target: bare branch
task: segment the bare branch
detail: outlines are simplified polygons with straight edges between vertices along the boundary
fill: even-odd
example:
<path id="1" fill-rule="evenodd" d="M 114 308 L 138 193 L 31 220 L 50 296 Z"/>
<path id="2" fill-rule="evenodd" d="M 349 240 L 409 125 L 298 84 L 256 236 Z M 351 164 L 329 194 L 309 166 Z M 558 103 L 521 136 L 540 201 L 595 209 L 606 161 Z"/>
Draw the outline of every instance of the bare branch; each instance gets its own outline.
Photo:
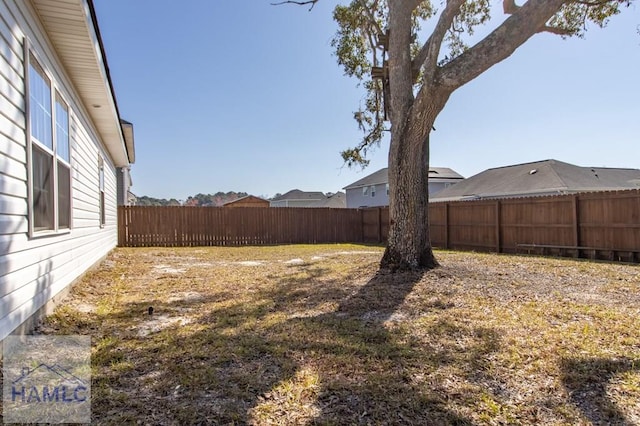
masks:
<path id="1" fill-rule="evenodd" d="M 447 32 L 451 26 L 456 16 L 459 14 L 461 5 L 464 3 L 464 0 L 449 0 L 440 16 L 433 32 L 429 38 L 421 48 L 418 54 L 412 64 L 412 71 L 417 75 L 421 67 L 425 65 L 425 75 L 432 75 L 436 68 L 442 42 Z"/>
<path id="2" fill-rule="evenodd" d="M 276 5 L 288 4 L 305 5 L 309 4 L 311 5 L 309 9 L 310 12 L 319 0 L 298 1 L 292 0 L 287 0 L 279 2 L 275 3 L 271 3 L 271 5 L 278 6 Z"/>
<path id="3" fill-rule="evenodd" d="M 383 34 L 383 32 L 375 18 L 372 12 L 367 5 L 365 0 L 360 0 L 360 3 L 366 14 L 369 20 L 371 25 L 376 29 L 377 35 L 379 35 Z"/>
<path id="4" fill-rule="evenodd" d="M 550 26 L 545 25 L 538 30 L 538 33 L 545 32 L 551 33 L 554 34 L 566 36 L 575 34 L 573 30 L 566 29 Z"/>
<path id="5" fill-rule="evenodd" d="M 579 1 L 575 1 L 575 3 L 584 5 L 592 7 L 600 6 L 604 4 L 609 3 L 609 0 L 603 0 L 589 1 L 577 0 Z"/>

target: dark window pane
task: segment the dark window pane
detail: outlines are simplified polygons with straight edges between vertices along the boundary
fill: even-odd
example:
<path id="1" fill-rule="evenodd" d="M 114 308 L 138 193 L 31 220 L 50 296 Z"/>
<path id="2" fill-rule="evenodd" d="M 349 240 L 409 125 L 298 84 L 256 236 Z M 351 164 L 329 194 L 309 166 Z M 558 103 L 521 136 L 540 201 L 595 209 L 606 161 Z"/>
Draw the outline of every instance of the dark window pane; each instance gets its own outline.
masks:
<path id="1" fill-rule="evenodd" d="M 105 225 L 106 221 L 105 206 L 105 193 L 102 191 L 100 191 L 100 223 L 101 225 Z"/>
<path id="2" fill-rule="evenodd" d="M 70 228 L 70 206 L 71 202 L 70 191 L 70 169 L 58 161 L 58 222 L 59 228 Z"/>
<path id="3" fill-rule="evenodd" d="M 104 162 L 102 157 L 99 157 L 98 161 L 99 173 L 99 194 L 100 198 L 99 202 L 100 212 L 100 224 L 105 226 L 106 221 L 105 202 L 104 167 Z"/>
<path id="4" fill-rule="evenodd" d="M 33 215 L 34 225 L 33 227 L 35 231 L 54 229 L 53 223 L 54 203 L 53 193 L 52 162 L 52 156 L 40 149 L 34 146 L 32 152 L 33 195 Z"/>

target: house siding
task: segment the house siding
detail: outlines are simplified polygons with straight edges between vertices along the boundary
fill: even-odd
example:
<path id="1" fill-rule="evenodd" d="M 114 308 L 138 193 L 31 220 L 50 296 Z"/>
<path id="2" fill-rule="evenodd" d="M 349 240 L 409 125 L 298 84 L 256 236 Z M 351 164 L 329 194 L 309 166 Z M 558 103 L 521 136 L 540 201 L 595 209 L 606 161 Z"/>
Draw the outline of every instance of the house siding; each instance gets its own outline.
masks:
<path id="1" fill-rule="evenodd" d="M 389 205 L 389 198 L 386 192 L 386 183 L 369 185 L 367 195 L 363 195 L 363 187 L 350 188 L 346 190 L 346 194 L 347 208 L 376 207 Z M 432 195 L 440 191 L 453 184 L 452 182 L 447 182 L 429 181 L 429 195 Z M 375 196 L 371 197 L 371 187 L 375 187 Z"/>
<path id="2" fill-rule="evenodd" d="M 54 297 L 65 289 L 85 271 L 105 256 L 117 244 L 116 170 L 81 102 L 41 27 L 35 13 L 28 2 L 0 0 L 0 254 L 0 341 L 33 316 Z M 69 105 L 71 160 L 71 229 L 54 235 L 30 237 L 28 231 L 28 181 L 25 85 L 25 67 L 23 45 L 26 36 L 29 41 L 31 50 L 37 55 L 40 63 L 52 77 L 56 87 Z M 100 227 L 98 157 L 104 158 L 106 225 Z"/>
<path id="3" fill-rule="evenodd" d="M 383 206 L 387 206 L 389 203 L 389 199 L 386 193 L 386 183 L 367 186 L 368 190 L 366 195 L 363 194 L 363 187 L 359 187 L 346 190 L 346 199 L 348 208 L 372 207 Z M 375 186 L 375 196 L 371 197 L 371 187 Z"/>

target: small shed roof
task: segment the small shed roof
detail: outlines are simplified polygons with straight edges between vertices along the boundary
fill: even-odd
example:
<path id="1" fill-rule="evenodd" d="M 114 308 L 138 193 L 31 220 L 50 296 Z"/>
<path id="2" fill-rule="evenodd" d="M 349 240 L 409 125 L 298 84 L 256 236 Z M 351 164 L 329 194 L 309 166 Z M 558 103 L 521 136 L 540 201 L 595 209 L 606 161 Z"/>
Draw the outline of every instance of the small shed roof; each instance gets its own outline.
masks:
<path id="1" fill-rule="evenodd" d="M 222 205 L 225 206 L 232 205 L 232 204 L 250 201 L 252 201 L 266 204 L 267 206 L 269 203 L 269 201 L 264 199 L 263 198 L 251 195 L 247 195 L 236 199 L 231 201 L 226 202 Z"/>

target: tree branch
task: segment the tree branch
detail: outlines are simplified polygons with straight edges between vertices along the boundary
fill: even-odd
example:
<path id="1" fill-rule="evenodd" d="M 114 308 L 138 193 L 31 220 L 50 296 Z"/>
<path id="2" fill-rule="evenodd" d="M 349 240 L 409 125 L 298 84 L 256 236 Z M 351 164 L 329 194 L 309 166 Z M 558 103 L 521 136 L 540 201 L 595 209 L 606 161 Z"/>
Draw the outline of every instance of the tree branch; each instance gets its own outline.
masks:
<path id="1" fill-rule="evenodd" d="M 311 5 L 309 9 L 309 11 L 311 11 L 319 0 L 298 1 L 292 0 L 287 0 L 275 3 L 271 3 L 271 5 L 278 6 L 276 5 L 288 4 L 305 5 L 309 4 Z"/>
<path id="2" fill-rule="evenodd" d="M 363 8 L 369 20 L 371 25 L 376 29 L 377 35 L 381 35 L 384 33 L 383 32 L 368 6 L 367 5 L 365 0 L 360 0 L 361 7 Z"/>
<path id="3" fill-rule="evenodd" d="M 566 0 L 529 0 L 521 6 L 496 29 L 481 41 L 458 57 L 441 68 L 438 79 L 442 84 L 454 90 L 470 81 L 497 63 L 507 58 L 520 46 L 536 33 L 545 30 L 546 23 L 558 12 Z"/>
<path id="4" fill-rule="evenodd" d="M 551 33 L 554 34 L 566 36 L 572 35 L 575 33 L 569 29 L 565 29 L 551 26 L 544 25 L 544 26 L 539 29 L 538 28 L 538 33 L 545 32 Z"/>
<path id="5" fill-rule="evenodd" d="M 421 48 L 418 54 L 414 59 L 412 63 L 412 70 L 416 75 L 423 65 L 425 68 L 425 75 L 431 75 L 435 72 L 442 42 L 448 30 L 451 26 L 456 16 L 459 14 L 461 5 L 464 3 L 464 0 L 449 0 L 439 18 L 435 28 L 430 37 Z"/>
<path id="6" fill-rule="evenodd" d="M 412 11 L 414 10 L 424 2 L 424 0 L 413 0 Z"/>
<path id="7" fill-rule="evenodd" d="M 521 7 L 516 5 L 515 0 L 503 0 L 503 12 L 510 15 L 515 13 L 518 11 L 517 10 Z"/>

